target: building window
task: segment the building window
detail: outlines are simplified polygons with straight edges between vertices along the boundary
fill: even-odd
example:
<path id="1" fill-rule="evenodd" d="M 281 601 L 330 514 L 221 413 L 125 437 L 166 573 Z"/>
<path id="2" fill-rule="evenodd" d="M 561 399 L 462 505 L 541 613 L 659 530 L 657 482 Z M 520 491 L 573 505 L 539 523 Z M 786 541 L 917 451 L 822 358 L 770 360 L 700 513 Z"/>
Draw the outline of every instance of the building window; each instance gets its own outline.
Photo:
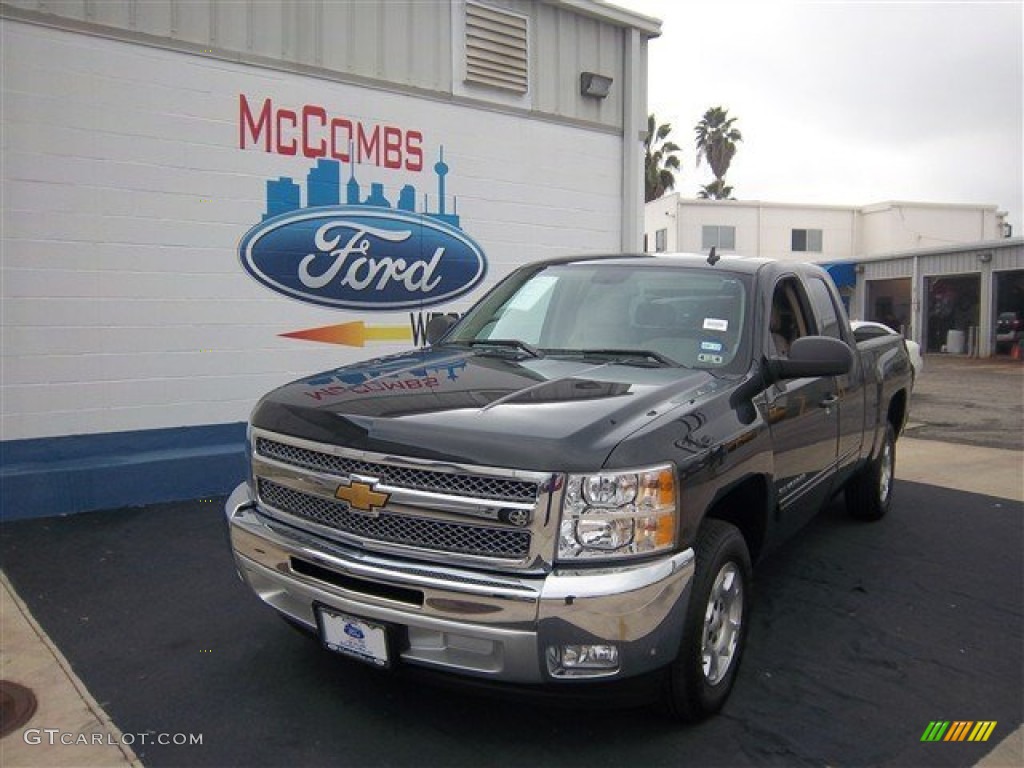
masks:
<path id="1" fill-rule="evenodd" d="M 713 247 L 722 250 L 735 251 L 735 226 L 704 225 L 702 228 L 702 249 L 707 250 Z"/>
<path id="2" fill-rule="evenodd" d="M 667 252 L 667 228 L 656 230 L 655 237 L 655 252 Z"/>
<path id="3" fill-rule="evenodd" d="M 822 229 L 792 229 L 792 252 L 809 252 L 822 253 Z"/>

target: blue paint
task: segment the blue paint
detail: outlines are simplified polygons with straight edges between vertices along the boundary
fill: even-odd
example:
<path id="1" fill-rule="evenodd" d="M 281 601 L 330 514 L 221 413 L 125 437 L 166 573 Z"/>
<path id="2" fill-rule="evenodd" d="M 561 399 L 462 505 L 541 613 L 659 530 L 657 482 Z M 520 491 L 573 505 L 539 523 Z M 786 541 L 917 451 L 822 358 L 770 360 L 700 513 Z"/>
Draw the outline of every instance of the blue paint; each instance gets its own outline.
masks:
<path id="1" fill-rule="evenodd" d="M 449 208 L 445 180 L 450 170 L 441 147 L 439 160 L 434 166 L 438 189 L 433 212 L 425 194 L 422 209 L 417 211 L 417 189 L 406 183 L 392 202 L 381 182 L 370 183 L 368 196 L 356 176 L 357 164 L 349 163 L 348 182 L 342 187 L 340 162 L 322 157 L 306 176 L 306 205 L 302 205 L 302 187 L 288 176 L 267 182 L 266 212 L 261 221 L 243 236 L 239 246 L 239 257 L 244 270 L 266 287 L 285 296 L 321 306 L 362 311 L 388 311 L 435 306 L 459 298 L 477 287 L 486 275 L 487 262 L 481 247 L 461 229 L 455 198 Z"/>
<path id="2" fill-rule="evenodd" d="M 88 511 L 193 499 L 228 494 L 245 476 L 245 423 L 228 424 L 8 441 L 0 442 L 0 520 L 46 517 Z"/>
<path id="3" fill-rule="evenodd" d="M 838 289 L 855 287 L 857 281 L 856 274 L 856 262 L 833 262 L 820 265 L 829 273 Z"/>
<path id="4" fill-rule="evenodd" d="M 482 249 L 460 229 L 418 213 L 363 206 L 331 206 L 311 208 L 271 218 L 253 227 L 241 240 L 239 250 L 242 267 L 255 279 L 272 290 L 300 301 L 341 309 L 368 310 L 394 310 L 427 307 L 451 301 L 474 289 L 486 275 L 486 263 Z"/>

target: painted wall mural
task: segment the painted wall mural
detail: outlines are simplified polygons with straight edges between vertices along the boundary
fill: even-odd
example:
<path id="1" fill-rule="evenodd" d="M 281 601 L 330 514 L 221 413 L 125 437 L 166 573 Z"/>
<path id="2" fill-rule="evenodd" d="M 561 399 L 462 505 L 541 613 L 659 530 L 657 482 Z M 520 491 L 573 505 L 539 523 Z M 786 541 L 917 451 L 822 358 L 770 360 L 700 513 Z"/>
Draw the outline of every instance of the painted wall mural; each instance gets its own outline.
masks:
<path id="1" fill-rule="evenodd" d="M 300 110 L 275 108 L 267 98 L 256 116 L 244 94 L 239 97 L 239 146 L 243 149 L 250 145 L 278 154 L 315 158 L 303 185 L 289 176 L 266 181 L 266 208 L 262 219 L 240 238 L 239 257 L 243 269 L 260 284 L 288 298 L 328 308 L 364 312 L 422 311 L 462 297 L 479 285 L 488 272 L 484 250 L 461 228 L 456 199 L 447 193 L 448 165 L 441 145 L 433 168 L 437 193 L 421 192 L 409 182 L 390 197 L 383 182 L 362 183 L 359 177 L 363 165 L 407 174 L 423 172 L 422 133 L 329 116 L 325 108 L 308 104 Z M 375 341 L 420 343 L 425 318 L 411 314 L 409 326 L 371 325 L 359 320 L 279 334 L 301 340 L 359 346 Z"/>

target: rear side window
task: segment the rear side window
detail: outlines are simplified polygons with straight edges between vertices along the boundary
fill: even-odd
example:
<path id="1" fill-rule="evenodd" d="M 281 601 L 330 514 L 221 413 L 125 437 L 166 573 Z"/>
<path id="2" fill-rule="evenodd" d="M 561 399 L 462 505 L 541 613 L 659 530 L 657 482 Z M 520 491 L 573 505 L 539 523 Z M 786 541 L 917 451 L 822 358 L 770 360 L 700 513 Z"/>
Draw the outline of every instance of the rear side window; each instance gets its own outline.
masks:
<path id="1" fill-rule="evenodd" d="M 810 278 L 807 283 L 809 297 L 818 327 L 819 335 L 842 339 L 841 325 L 839 321 L 838 314 L 832 299 L 831 293 L 823 280 L 819 278 Z"/>

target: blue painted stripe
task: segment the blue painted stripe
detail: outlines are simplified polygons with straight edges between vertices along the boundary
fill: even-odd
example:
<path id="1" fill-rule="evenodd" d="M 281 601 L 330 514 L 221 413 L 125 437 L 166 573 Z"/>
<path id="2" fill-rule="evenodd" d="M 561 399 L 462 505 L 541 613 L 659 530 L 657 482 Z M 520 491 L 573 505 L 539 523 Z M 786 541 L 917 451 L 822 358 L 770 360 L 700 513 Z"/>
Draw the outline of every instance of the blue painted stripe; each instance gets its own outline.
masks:
<path id="1" fill-rule="evenodd" d="M 225 424 L 22 440 L 0 442 L 0 519 L 10 520 L 51 516 L 227 494 L 245 475 L 245 423 Z"/>

